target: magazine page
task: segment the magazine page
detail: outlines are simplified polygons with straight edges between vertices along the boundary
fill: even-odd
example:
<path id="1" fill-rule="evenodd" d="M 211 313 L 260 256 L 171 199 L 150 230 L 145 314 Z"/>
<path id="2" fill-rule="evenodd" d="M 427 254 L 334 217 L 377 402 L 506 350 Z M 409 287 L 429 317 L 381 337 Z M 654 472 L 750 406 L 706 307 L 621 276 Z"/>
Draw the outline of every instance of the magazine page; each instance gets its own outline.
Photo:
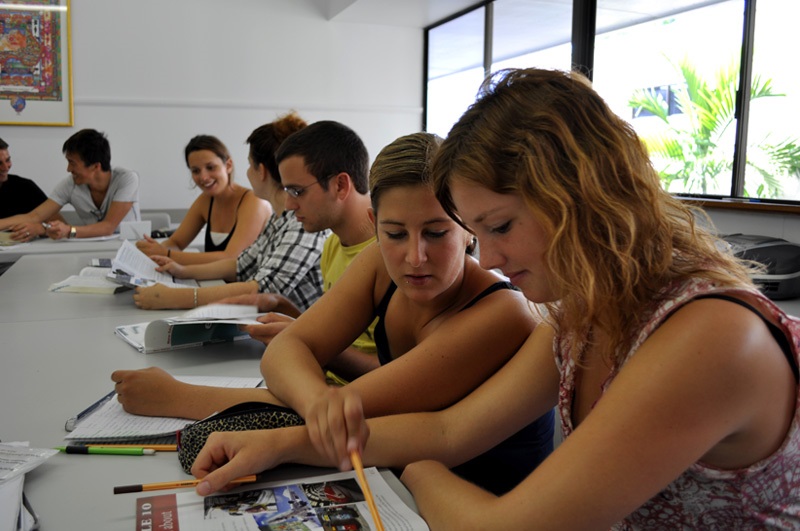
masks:
<path id="1" fill-rule="evenodd" d="M 136 531 L 156 529 L 187 529 L 209 531 L 273 531 L 289 529 L 295 530 L 326 531 L 337 529 L 372 531 L 377 530 L 355 474 L 355 471 L 334 473 L 297 480 L 249 485 L 227 493 L 221 493 L 203 498 L 192 492 L 149 495 L 136 500 Z M 365 474 L 376 503 L 385 531 L 426 531 L 428 527 L 422 518 L 403 502 L 384 479 L 376 468 L 365 468 Z"/>

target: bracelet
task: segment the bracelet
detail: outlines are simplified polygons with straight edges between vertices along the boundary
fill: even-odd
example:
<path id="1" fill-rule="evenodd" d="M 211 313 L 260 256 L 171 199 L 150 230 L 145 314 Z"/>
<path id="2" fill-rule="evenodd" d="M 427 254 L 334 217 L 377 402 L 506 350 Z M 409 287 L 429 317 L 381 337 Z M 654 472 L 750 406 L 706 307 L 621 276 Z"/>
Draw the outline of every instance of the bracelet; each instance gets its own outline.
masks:
<path id="1" fill-rule="evenodd" d="M 193 292 L 194 302 L 194 308 L 197 308 L 198 304 L 198 292 L 197 288 L 194 288 Z"/>

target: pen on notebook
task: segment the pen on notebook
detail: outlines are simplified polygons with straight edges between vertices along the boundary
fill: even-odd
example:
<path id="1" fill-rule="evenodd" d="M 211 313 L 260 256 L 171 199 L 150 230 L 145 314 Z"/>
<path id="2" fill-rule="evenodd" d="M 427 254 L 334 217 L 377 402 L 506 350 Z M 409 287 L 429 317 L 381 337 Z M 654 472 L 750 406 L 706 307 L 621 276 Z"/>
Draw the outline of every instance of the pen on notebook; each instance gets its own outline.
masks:
<path id="1" fill-rule="evenodd" d="M 65 431 L 72 431 L 75 429 L 77 422 L 78 422 L 96 409 L 103 405 L 115 395 L 116 391 L 112 391 L 76 415 L 67 420 L 65 424 Z"/>
<path id="2" fill-rule="evenodd" d="M 137 456 L 144 455 L 153 455 L 157 452 L 154 450 L 140 447 L 132 448 L 111 448 L 82 446 L 62 446 L 54 448 L 64 453 L 71 454 L 86 454 L 109 455 L 133 455 Z"/>
<path id="3" fill-rule="evenodd" d="M 187 480 L 172 482 L 166 482 L 113 487 L 114 494 L 118 494 L 147 491 L 195 487 L 203 480 L 199 479 Z M 249 475 L 231 481 L 230 484 L 239 484 L 256 482 L 258 479 L 258 475 Z"/>
<path id="4" fill-rule="evenodd" d="M 376 531 L 385 531 L 370 488 L 365 475 L 362 462 L 358 451 L 354 450 L 350 452 L 351 462 L 360 482 L 362 490 L 369 508 L 372 517 L 376 527 Z"/>
<path id="5" fill-rule="evenodd" d="M 177 451 L 177 444 L 143 444 L 139 445 L 119 444 L 88 444 L 85 446 L 92 448 L 136 448 L 151 449 L 157 451 Z"/>

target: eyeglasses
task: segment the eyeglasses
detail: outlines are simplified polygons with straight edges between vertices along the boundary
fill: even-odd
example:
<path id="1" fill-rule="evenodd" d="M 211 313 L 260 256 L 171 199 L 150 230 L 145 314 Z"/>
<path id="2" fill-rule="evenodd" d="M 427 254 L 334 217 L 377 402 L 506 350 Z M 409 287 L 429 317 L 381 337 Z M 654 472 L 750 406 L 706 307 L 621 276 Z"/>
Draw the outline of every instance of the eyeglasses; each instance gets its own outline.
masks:
<path id="1" fill-rule="evenodd" d="M 282 189 L 293 198 L 298 198 L 304 193 L 306 189 L 316 184 L 320 184 L 324 181 L 326 182 L 338 174 L 333 174 L 323 179 L 319 179 L 305 186 L 286 186 Z"/>
<path id="2" fill-rule="evenodd" d="M 286 186 L 282 189 L 293 198 L 298 198 L 304 193 L 306 189 L 321 181 L 317 180 L 308 185 L 300 187 L 298 186 Z"/>

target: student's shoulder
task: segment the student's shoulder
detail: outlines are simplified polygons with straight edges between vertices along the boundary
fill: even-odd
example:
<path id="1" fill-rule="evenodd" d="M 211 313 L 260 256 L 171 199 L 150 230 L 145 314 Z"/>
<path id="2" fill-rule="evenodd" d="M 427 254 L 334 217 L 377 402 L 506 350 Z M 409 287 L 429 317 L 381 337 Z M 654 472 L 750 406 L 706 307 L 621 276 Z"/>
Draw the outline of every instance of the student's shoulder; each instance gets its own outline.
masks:
<path id="1" fill-rule="evenodd" d="M 195 213 L 204 219 L 206 218 L 210 204 L 211 199 L 206 195 L 201 193 L 192 203 L 189 208 L 189 212 Z"/>
<path id="2" fill-rule="evenodd" d="M 112 179 L 123 181 L 134 181 L 138 182 L 139 176 L 137 172 L 123 167 L 116 166 L 112 166 L 111 171 Z"/>
<path id="3" fill-rule="evenodd" d="M 380 252 L 380 248 L 375 241 L 372 241 L 361 250 L 353 259 L 351 263 L 354 264 L 358 264 L 363 268 L 369 268 L 373 270 L 385 270 L 385 265 L 382 256 Z"/>

